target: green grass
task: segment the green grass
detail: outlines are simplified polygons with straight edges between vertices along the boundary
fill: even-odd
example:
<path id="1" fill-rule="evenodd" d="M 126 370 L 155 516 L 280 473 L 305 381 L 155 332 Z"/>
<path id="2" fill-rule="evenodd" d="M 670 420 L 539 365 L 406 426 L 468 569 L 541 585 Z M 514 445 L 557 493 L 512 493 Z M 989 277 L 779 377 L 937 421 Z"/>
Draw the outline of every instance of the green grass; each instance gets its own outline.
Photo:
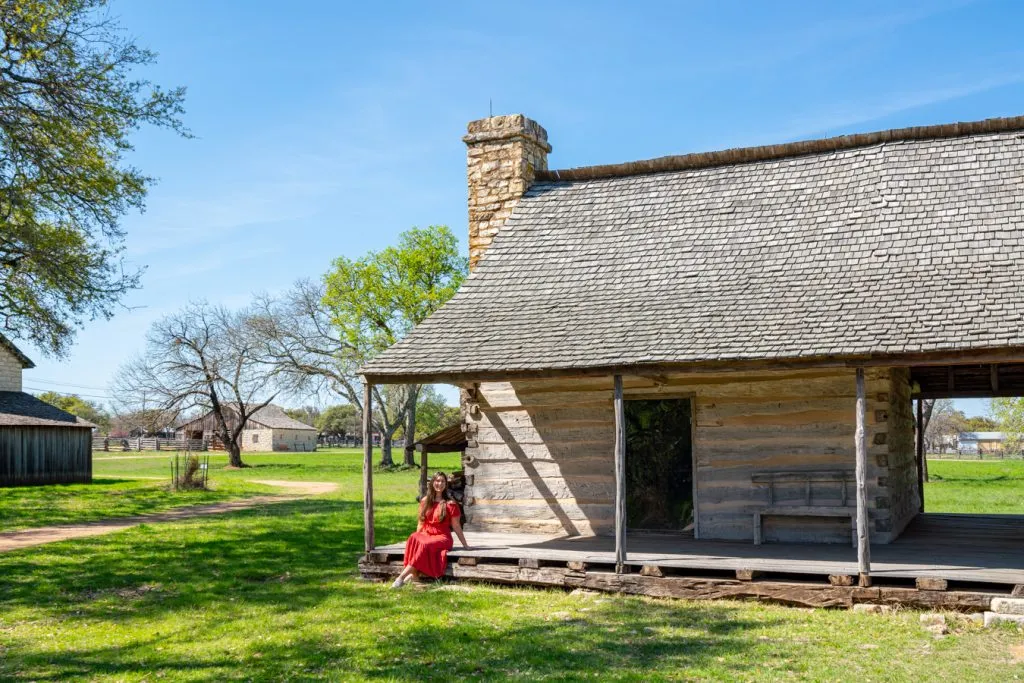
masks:
<path id="1" fill-rule="evenodd" d="M 164 511 L 185 506 L 206 504 L 279 490 L 232 480 L 221 481 L 208 491 L 171 491 L 167 481 L 121 479 L 99 475 L 89 484 L 0 488 L 0 532 L 34 527 L 91 522 L 103 519 Z"/>
<path id="2" fill-rule="evenodd" d="M 701 603 L 603 595 L 573 595 L 560 591 L 438 584 L 395 591 L 359 579 L 355 569 L 363 542 L 360 455 L 352 452 L 266 457 L 258 477 L 340 481 L 342 488 L 336 494 L 183 523 L 141 526 L 121 533 L 0 554 L 0 680 L 343 680 L 426 681 L 464 678 L 495 680 L 888 680 L 1015 680 L 1024 676 L 1024 636 L 1012 629 L 985 630 L 958 620 L 951 635 L 938 639 L 921 629 L 916 611 L 879 616 L 725 601 Z M 416 471 L 376 473 L 377 536 L 380 543 L 399 541 L 414 528 Z M 456 456 L 433 457 L 431 469 L 453 469 Z M 146 469 L 135 461 L 121 461 L 112 471 Z M 223 480 L 250 477 L 250 472 L 223 473 Z"/>
<path id="3" fill-rule="evenodd" d="M 994 514 L 1024 514 L 1024 460 L 986 461 L 954 461 L 929 459 L 930 482 L 925 485 L 925 511 L 930 512 L 944 512 Z"/>

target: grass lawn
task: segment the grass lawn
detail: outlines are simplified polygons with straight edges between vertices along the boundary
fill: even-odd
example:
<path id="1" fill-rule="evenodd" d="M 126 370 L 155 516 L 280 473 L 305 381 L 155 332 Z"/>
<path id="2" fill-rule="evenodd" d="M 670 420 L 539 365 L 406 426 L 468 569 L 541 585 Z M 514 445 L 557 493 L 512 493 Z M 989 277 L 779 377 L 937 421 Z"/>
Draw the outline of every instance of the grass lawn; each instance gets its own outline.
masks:
<path id="1" fill-rule="evenodd" d="M 286 477 L 342 482 L 336 494 L 188 522 L 142 526 L 121 533 L 0 554 L 0 680 L 355 680 L 420 681 L 468 678 L 495 680 L 887 680 L 1024 680 L 1024 634 L 1010 628 L 987 630 L 958 621 L 950 635 L 938 639 L 923 630 L 912 610 L 879 616 L 734 602 L 663 601 L 629 596 L 575 595 L 559 591 L 439 584 L 396 591 L 359 580 L 355 566 L 363 547 L 360 456 L 355 452 L 250 457 L 261 471 L 225 472 L 221 480 Z M 415 470 L 376 474 L 377 536 L 382 544 L 400 540 L 414 528 Z M 126 460 L 103 463 L 104 475 L 145 471 L 147 464 Z M 432 469 L 453 469 L 457 456 L 432 457 Z"/>
<path id="2" fill-rule="evenodd" d="M 167 481 L 121 479 L 99 475 L 89 484 L 0 488 L 0 531 L 9 531 L 33 527 L 90 522 L 110 518 L 164 511 L 179 507 L 211 503 L 279 490 L 274 488 L 230 480 L 220 482 L 209 491 L 171 491 Z"/>
<path id="3" fill-rule="evenodd" d="M 925 485 L 925 511 L 930 512 L 946 512 L 992 514 L 1024 514 L 1024 460 L 982 461 L 929 460 L 929 473 L 931 481 Z"/>

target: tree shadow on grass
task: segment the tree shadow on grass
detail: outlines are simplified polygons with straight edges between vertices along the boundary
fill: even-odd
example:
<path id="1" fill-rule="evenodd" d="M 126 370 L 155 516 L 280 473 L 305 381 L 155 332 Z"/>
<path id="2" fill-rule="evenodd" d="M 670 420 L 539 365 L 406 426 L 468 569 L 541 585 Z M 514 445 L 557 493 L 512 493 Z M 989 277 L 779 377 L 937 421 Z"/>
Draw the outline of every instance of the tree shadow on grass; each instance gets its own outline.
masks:
<path id="1" fill-rule="evenodd" d="M 446 586 L 400 594 L 357 579 L 356 561 L 363 551 L 362 504 L 358 501 L 316 497 L 177 524 L 145 526 L 117 534 L 0 555 L 0 613 L 21 612 L 31 620 L 118 625 L 133 642 L 115 645 L 107 641 L 67 648 L 29 638 L 5 643 L 6 672 L 27 671 L 35 679 L 100 676 L 149 677 L 164 671 L 169 676 L 210 680 L 362 677 L 393 680 L 448 680 L 459 677 L 576 679 L 594 671 L 605 677 L 640 677 L 649 666 L 665 671 L 715 666 L 726 678 L 754 668 L 739 655 L 750 643 L 749 629 L 771 626 L 772 622 L 729 607 L 632 599 L 596 599 L 567 618 L 528 610 L 521 618 L 494 620 L 494 605 L 524 594 L 513 589 L 446 590 Z M 382 543 L 401 539 L 413 529 L 409 503 L 377 502 L 378 535 Z M 259 640 L 243 632 L 241 646 L 225 652 L 221 634 L 204 643 L 203 631 L 241 623 L 253 629 L 254 614 L 277 618 L 271 637 Z M 160 637 L 148 635 L 168 623 L 189 625 Z"/>
<path id="2" fill-rule="evenodd" d="M 737 617 L 737 609 L 731 608 L 633 599 L 604 601 L 584 614 L 557 613 L 552 621 L 525 618 L 506 627 L 466 624 L 446 628 L 424 625 L 400 629 L 394 637 L 413 644 L 423 657 L 388 656 L 387 647 L 379 648 L 373 662 L 361 673 L 369 678 L 391 680 L 453 680 L 477 675 L 488 680 L 510 679 L 578 680 L 597 673 L 601 679 L 628 677 L 641 680 L 654 671 L 683 675 L 686 669 L 717 667 L 733 674 L 756 667 L 755 661 L 740 663 L 735 659 L 750 647 L 748 631 L 772 626 L 779 620 L 767 619 L 760 621 Z M 722 663 L 732 657 L 732 664 Z"/>

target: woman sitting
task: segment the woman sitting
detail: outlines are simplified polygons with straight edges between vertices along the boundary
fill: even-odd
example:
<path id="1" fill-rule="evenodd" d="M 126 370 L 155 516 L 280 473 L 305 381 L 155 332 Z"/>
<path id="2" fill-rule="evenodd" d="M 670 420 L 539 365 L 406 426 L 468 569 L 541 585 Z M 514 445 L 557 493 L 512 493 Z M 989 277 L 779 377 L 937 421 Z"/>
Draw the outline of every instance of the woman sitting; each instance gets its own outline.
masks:
<path id="1" fill-rule="evenodd" d="M 392 585 L 393 588 L 400 588 L 412 577 L 423 575 L 435 578 L 441 577 L 445 573 L 448 551 L 453 548 L 452 532 L 453 528 L 465 550 L 469 548 L 461 527 L 459 504 L 450 499 L 447 476 L 442 472 L 436 472 L 426 494 L 420 502 L 419 511 L 419 520 L 417 531 L 409 536 L 405 546 L 404 569 Z"/>

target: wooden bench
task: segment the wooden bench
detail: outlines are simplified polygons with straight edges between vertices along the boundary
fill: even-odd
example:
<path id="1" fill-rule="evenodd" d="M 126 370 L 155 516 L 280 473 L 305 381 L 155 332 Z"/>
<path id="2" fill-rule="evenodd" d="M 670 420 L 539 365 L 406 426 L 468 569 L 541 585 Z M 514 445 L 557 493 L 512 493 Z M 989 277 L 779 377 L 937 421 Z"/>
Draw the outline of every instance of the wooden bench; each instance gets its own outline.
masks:
<path id="1" fill-rule="evenodd" d="M 755 510 L 753 514 L 754 544 L 759 546 L 762 542 L 762 518 L 767 515 L 784 516 L 829 517 L 840 517 L 850 519 L 851 523 L 853 547 L 857 547 L 856 508 L 848 506 L 850 484 L 856 481 L 853 471 L 841 470 L 819 470 L 817 471 L 786 471 L 754 472 L 751 477 L 753 485 L 767 485 L 768 496 L 767 505 Z M 802 484 L 804 489 L 803 505 L 785 504 L 775 504 L 776 493 L 775 488 L 777 484 Z M 839 484 L 840 492 L 839 505 L 814 505 L 814 484 Z"/>

